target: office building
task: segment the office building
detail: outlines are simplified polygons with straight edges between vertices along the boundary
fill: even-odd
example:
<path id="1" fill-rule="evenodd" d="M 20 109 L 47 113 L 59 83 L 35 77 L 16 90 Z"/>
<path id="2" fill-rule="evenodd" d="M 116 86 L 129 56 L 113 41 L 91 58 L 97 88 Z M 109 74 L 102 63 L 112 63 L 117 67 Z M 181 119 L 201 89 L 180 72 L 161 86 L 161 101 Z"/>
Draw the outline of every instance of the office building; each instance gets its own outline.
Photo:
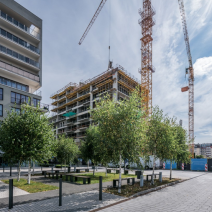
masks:
<path id="1" fill-rule="evenodd" d="M 38 106 L 44 110 L 48 110 L 48 105 L 42 104 L 41 101 L 41 94 L 38 90 L 42 85 L 42 20 L 22 6 L 13 0 L 0 0 L 0 120 L 7 116 L 6 110 L 9 111 L 13 108 L 19 112 L 21 104 L 28 103 L 34 106 Z"/>

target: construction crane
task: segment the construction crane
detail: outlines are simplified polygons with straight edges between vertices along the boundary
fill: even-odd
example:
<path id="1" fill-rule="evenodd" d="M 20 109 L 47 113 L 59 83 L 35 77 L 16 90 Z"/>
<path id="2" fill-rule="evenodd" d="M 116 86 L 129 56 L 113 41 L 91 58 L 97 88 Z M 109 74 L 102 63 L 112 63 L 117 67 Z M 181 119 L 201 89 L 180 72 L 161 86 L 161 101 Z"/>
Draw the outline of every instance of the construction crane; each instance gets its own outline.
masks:
<path id="1" fill-rule="evenodd" d="M 186 75 L 187 73 L 189 77 L 188 78 L 189 86 L 188 86 L 181 88 L 181 90 L 182 92 L 189 91 L 188 102 L 188 123 L 189 135 L 189 139 L 192 143 L 190 151 L 194 157 L 194 72 L 191 54 L 190 47 L 188 32 L 187 27 L 186 18 L 185 13 L 184 4 L 183 0 L 178 0 L 180 10 L 182 21 L 184 36 L 184 38 L 186 46 L 187 54 L 188 58 L 189 68 L 186 69 Z"/>
<path id="2" fill-rule="evenodd" d="M 87 35 L 89 31 L 94 23 L 99 14 L 107 0 L 101 0 L 100 4 L 91 20 L 89 24 L 81 38 L 79 42 L 79 44 L 80 46 Z"/>
<path id="3" fill-rule="evenodd" d="M 141 17 L 138 22 L 140 25 L 142 29 L 142 36 L 144 36 L 140 39 L 141 41 L 141 70 L 140 68 L 139 72 L 141 75 L 141 85 L 143 96 L 143 98 L 142 103 L 148 115 L 152 113 L 152 73 L 156 72 L 155 71 L 155 69 L 152 63 L 152 40 L 153 42 L 152 33 L 152 28 L 155 24 L 155 19 L 154 21 L 153 17 L 156 13 L 152 6 L 151 1 L 152 0 L 143 0 L 143 11 L 139 8 L 139 13 Z"/>
<path id="4" fill-rule="evenodd" d="M 152 40 L 153 42 L 152 33 L 152 28 L 155 24 L 153 17 L 155 15 L 155 11 L 152 6 L 151 4 L 151 0 L 143 0 L 143 11 L 139 8 L 139 13 L 141 17 L 142 18 L 138 21 L 142 29 L 141 48 L 142 53 L 141 54 L 141 69 L 138 71 L 141 75 L 141 80 L 142 96 L 143 98 L 142 103 L 146 110 L 147 114 L 151 114 L 152 110 L 152 75 L 155 71 L 155 69 L 153 65 L 152 64 Z M 107 0 L 101 0 L 100 4 L 95 13 L 84 33 L 79 42 L 79 45 L 81 45 L 99 14 L 100 12 Z M 111 65 L 109 60 L 109 64 L 108 69 Z M 110 51 L 110 47 L 109 45 L 109 49 Z"/>

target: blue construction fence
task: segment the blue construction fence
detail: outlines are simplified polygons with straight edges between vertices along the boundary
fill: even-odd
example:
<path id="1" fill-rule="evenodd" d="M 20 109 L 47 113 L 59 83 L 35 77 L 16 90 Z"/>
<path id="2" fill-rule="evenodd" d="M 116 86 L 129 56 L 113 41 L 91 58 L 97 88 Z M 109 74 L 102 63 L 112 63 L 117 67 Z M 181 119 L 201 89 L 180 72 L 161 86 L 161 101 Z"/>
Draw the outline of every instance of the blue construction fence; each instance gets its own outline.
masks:
<path id="1" fill-rule="evenodd" d="M 205 171 L 205 164 L 209 163 L 208 162 L 207 159 L 191 159 L 191 170 L 194 171 Z"/>
<path id="2" fill-rule="evenodd" d="M 170 160 L 167 160 L 165 163 L 165 169 L 170 169 L 170 164 L 171 164 Z M 176 162 L 172 162 L 172 169 L 177 169 L 177 163 Z"/>

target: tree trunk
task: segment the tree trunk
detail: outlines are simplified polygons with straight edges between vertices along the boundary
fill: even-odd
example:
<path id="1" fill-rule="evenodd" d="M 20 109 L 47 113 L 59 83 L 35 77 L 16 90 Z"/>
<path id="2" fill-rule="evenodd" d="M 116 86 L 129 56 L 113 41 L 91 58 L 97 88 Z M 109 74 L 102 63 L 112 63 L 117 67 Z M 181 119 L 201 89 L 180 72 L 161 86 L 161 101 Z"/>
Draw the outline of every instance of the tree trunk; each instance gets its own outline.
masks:
<path id="1" fill-rule="evenodd" d="M 65 171 L 64 171 L 66 174 L 66 159 L 65 162 Z"/>
<path id="2" fill-rule="evenodd" d="M 76 172 L 76 164 L 74 164 L 74 172 Z"/>
<path id="3" fill-rule="evenodd" d="M 93 175 L 94 177 L 95 173 L 95 165 L 94 163 Z"/>
<path id="4" fill-rule="evenodd" d="M 31 160 L 29 160 L 28 173 L 28 184 L 30 184 L 31 176 Z"/>
<path id="5" fill-rule="evenodd" d="M 125 173 L 125 166 L 126 164 L 124 159 L 124 161 L 124 175 Z"/>
<path id="6" fill-rule="evenodd" d="M 87 168 L 89 168 L 89 161 L 88 159 Z"/>
<path id="7" fill-rule="evenodd" d="M 154 176 L 155 162 L 155 156 L 153 154 L 153 166 L 152 179 L 152 185 L 154 185 Z"/>
<path id="8" fill-rule="evenodd" d="M 170 161 L 170 180 L 172 180 L 172 161 Z"/>
<path id="9" fill-rule="evenodd" d="M 33 160 L 33 162 L 33 174 L 34 176 L 34 172 L 35 164 Z"/>
<path id="10" fill-rule="evenodd" d="M 72 165 L 70 161 L 70 173 L 71 171 L 71 165 Z"/>
<path id="11" fill-rule="evenodd" d="M 21 164 L 19 160 L 18 167 L 18 176 L 17 180 L 19 183 L 20 179 L 21 167 Z"/>
<path id="12" fill-rule="evenodd" d="M 105 176 L 107 176 L 107 164 L 106 167 L 106 171 Z"/>
<path id="13" fill-rule="evenodd" d="M 118 189 L 118 193 L 121 193 L 121 155 L 120 153 L 120 157 L 119 168 L 119 180 Z"/>

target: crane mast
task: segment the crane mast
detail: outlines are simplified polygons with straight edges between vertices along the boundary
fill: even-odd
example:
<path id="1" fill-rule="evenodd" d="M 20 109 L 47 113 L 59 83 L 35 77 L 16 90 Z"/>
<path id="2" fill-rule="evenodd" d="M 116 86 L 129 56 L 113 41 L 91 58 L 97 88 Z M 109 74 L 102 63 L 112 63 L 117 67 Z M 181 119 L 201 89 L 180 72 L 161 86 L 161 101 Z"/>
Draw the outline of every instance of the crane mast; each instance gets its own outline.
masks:
<path id="1" fill-rule="evenodd" d="M 191 151 L 193 155 L 194 153 L 194 72 L 191 54 L 190 47 L 188 32 L 187 27 L 186 18 L 185 13 L 184 4 L 183 0 L 178 0 L 180 10 L 182 21 L 184 36 L 186 47 L 188 59 L 189 67 L 190 68 L 186 69 L 186 75 L 187 73 L 189 77 L 188 78 L 189 86 L 187 87 L 182 88 L 182 92 L 187 91 L 189 91 L 188 100 L 188 120 L 189 136 L 189 140 L 192 141 L 192 146 Z"/>
<path id="2" fill-rule="evenodd" d="M 141 47 L 141 70 L 140 68 L 139 72 L 141 75 L 141 80 L 142 94 L 143 98 L 142 103 L 145 109 L 148 114 L 151 114 L 152 110 L 152 75 L 155 71 L 155 70 L 152 64 L 152 40 L 153 42 L 152 33 L 152 28 L 155 24 L 153 17 L 155 15 L 155 11 L 152 6 L 151 1 L 152 0 L 143 0 L 143 11 L 139 8 L 139 13 L 141 17 L 138 22 L 140 25 L 142 30 Z"/>
<path id="3" fill-rule="evenodd" d="M 107 0 L 101 0 L 100 4 L 95 13 L 86 29 L 79 42 L 79 45 L 81 45 L 88 33 L 92 26 L 99 14 Z"/>

